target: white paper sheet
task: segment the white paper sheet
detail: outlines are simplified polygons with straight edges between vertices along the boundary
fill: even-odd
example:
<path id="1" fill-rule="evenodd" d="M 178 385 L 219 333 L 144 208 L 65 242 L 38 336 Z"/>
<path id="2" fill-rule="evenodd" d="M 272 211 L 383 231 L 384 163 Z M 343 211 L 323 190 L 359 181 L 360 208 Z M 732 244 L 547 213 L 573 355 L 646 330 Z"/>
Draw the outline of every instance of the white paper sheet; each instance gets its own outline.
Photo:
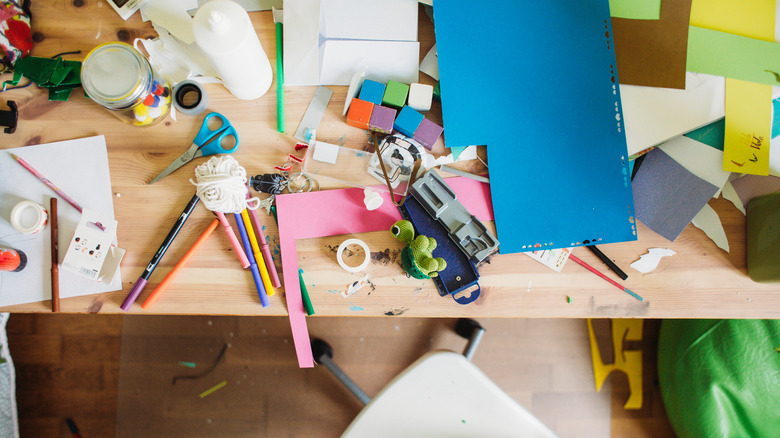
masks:
<path id="1" fill-rule="evenodd" d="M 9 156 L 11 152 L 22 158 L 80 204 L 85 209 L 94 210 L 113 219 L 114 215 L 113 202 L 105 138 L 101 136 L 11 149 L 0 152 L 0 244 L 23 250 L 28 258 L 28 265 L 23 271 L 16 273 L 0 272 L 0 306 L 42 301 L 51 299 L 50 280 L 50 229 L 48 225 L 43 231 L 32 235 L 19 234 L 10 224 L 9 219 L 11 210 L 15 204 L 25 199 L 30 199 L 43 205 L 49 210 L 49 200 L 54 194 L 51 190 Z M 121 290 L 121 275 L 117 275 L 112 284 L 98 283 L 60 269 L 60 298 Z M 77 210 L 60 198 L 58 204 L 60 260 L 62 259 L 81 216 Z"/>
<path id="2" fill-rule="evenodd" d="M 734 188 L 731 184 L 731 182 L 727 182 L 723 188 L 721 194 L 723 199 L 728 200 L 733 203 L 736 208 L 744 215 L 746 214 L 745 208 L 739 196 Z"/>
<path id="3" fill-rule="evenodd" d="M 286 0 L 284 4 L 284 24 L 283 28 L 285 84 L 293 86 L 302 85 L 348 85 L 355 71 L 366 67 L 366 76 L 382 81 L 393 79 L 407 83 L 416 82 L 418 78 L 419 44 L 417 40 L 417 2 L 413 0 Z M 414 58 L 414 63 L 406 61 Z"/>
<path id="4" fill-rule="evenodd" d="M 365 67 L 366 76 L 379 82 L 385 82 L 392 80 L 407 84 L 414 82 L 418 80 L 417 67 L 419 56 L 419 42 L 386 41 L 344 40 L 328 40 L 323 43 L 321 54 L 321 70 L 319 79 L 322 84 L 349 85 L 352 77 L 355 72 L 355 66 Z"/>
<path id="5" fill-rule="evenodd" d="M 629 155 L 633 155 L 658 144 L 724 117 L 725 79 L 722 77 L 686 72 L 686 89 L 682 90 L 628 85 L 620 85 L 620 90 L 623 114 L 625 121 L 626 137 Z"/>
<path id="6" fill-rule="evenodd" d="M 717 246 L 727 252 L 729 252 L 729 246 L 727 237 L 723 228 L 722 223 L 717 213 L 709 204 L 705 204 L 701 211 L 692 219 L 692 224 L 703 231 Z"/>
<path id="7" fill-rule="evenodd" d="M 716 186 L 720 190 L 712 197 L 717 197 L 729 179 L 731 172 L 723 171 L 723 152 L 710 146 L 684 136 L 678 136 L 662 144 L 659 148 L 694 175 Z"/>

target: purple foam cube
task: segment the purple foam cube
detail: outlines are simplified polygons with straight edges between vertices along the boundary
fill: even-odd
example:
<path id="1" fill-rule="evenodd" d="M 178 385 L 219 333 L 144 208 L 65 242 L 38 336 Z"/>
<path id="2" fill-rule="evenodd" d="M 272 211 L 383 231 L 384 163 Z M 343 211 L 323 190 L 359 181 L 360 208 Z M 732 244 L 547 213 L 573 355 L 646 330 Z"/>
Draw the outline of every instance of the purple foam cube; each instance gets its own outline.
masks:
<path id="1" fill-rule="evenodd" d="M 413 138 L 423 145 L 426 149 L 431 150 L 433 146 L 441 135 L 444 128 L 426 118 L 424 118 L 414 133 Z"/>
<path id="2" fill-rule="evenodd" d="M 384 133 L 391 133 L 393 129 L 393 125 L 396 114 L 396 110 L 385 106 L 375 105 L 369 124 L 369 130 Z"/>

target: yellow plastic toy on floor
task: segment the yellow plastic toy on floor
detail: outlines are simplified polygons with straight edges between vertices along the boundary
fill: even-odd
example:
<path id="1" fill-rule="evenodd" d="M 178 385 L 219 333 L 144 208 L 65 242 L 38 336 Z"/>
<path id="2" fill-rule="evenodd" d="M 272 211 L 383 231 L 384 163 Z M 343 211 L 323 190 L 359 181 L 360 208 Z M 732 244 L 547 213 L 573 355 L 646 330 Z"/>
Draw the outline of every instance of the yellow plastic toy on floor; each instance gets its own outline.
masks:
<path id="1" fill-rule="evenodd" d="M 630 395 L 623 408 L 635 410 L 641 409 L 643 397 L 642 378 L 642 350 L 625 351 L 623 347 L 625 341 L 642 341 L 643 319 L 611 319 L 611 333 L 614 356 L 614 364 L 604 364 L 601 358 L 591 319 L 587 321 L 590 342 L 596 390 L 600 390 L 609 374 L 616 370 L 624 372 L 628 378 Z"/>

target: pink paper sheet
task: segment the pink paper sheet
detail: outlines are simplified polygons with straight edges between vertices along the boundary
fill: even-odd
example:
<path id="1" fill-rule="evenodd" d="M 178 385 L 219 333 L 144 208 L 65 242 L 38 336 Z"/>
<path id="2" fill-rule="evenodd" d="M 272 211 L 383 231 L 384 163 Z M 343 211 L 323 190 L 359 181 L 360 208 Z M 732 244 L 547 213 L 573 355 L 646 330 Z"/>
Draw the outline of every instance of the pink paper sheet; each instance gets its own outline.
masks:
<path id="1" fill-rule="evenodd" d="M 380 191 L 384 201 L 381 207 L 373 211 L 368 211 L 363 204 L 363 189 L 357 188 L 335 190 L 282 195 L 276 196 L 276 203 L 281 257 L 286 300 L 294 343 L 300 368 L 308 368 L 314 365 L 298 279 L 298 266 L 296 240 L 300 239 L 387 230 L 401 217 L 388 192 Z M 493 214 L 488 185 L 465 177 L 446 178 L 447 182 L 456 193 L 459 201 L 477 218 L 484 221 L 493 219 Z M 383 190 L 384 186 L 377 186 L 378 190 Z"/>

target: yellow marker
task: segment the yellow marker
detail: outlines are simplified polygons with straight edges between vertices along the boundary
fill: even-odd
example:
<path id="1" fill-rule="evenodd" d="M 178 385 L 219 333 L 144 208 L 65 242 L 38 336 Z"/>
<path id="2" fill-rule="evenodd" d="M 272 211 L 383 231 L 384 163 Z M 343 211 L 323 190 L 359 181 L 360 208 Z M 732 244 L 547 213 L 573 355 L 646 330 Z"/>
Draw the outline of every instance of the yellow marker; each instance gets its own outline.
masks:
<path id="1" fill-rule="evenodd" d="M 612 344 L 614 352 L 614 364 L 603 364 L 593 328 L 591 319 L 587 319 L 596 389 L 599 392 L 605 380 L 612 371 L 618 370 L 624 372 L 628 378 L 630 394 L 628 399 L 624 405 L 624 409 L 641 409 L 643 398 L 642 375 L 642 350 L 634 351 L 624 350 L 624 341 L 641 341 L 643 320 L 639 319 L 611 319 Z"/>
<path id="2" fill-rule="evenodd" d="M 254 229 L 251 223 L 247 209 L 244 209 L 240 214 L 245 225 L 255 259 L 258 266 L 265 289 L 268 296 L 273 296 L 275 292 L 272 284 L 270 278 L 268 271 L 258 244 Z"/>
<path id="3" fill-rule="evenodd" d="M 222 382 L 209 389 L 205 391 L 200 394 L 200 398 L 203 398 L 218 390 L 227 385 L 227 381 L 222 381 Z"/>

